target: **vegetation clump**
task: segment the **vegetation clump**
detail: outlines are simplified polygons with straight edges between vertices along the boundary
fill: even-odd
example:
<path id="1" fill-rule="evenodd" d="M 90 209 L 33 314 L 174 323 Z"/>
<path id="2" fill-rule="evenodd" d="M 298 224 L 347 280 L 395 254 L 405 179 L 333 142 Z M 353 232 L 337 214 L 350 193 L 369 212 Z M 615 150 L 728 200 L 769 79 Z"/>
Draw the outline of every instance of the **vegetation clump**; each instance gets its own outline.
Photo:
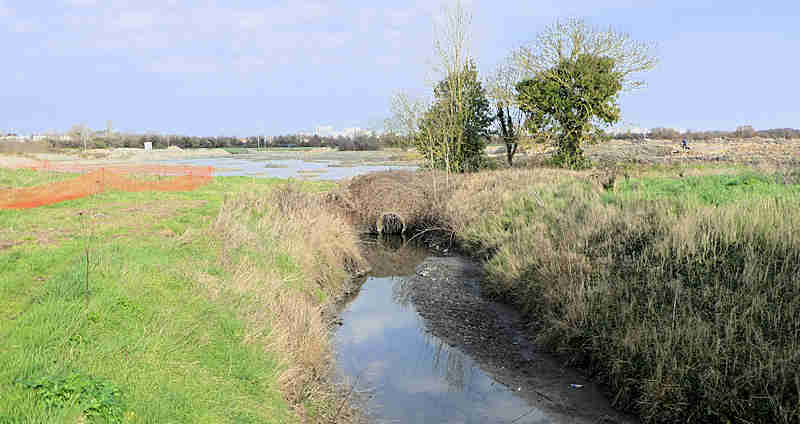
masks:
<path id="1" fill-rule="evenodd" d="M 43 408 L 47 409 L 54 408 L 77 407 L 85 418 L 91 422 L 120 423 L 123 418 L 123 408 L 120 390 L 110 383 L 74 372 L 61 376 L 41 376 L 37 378 L 25 379 L 19 379 L 18 384 L 25 388 L 34 391 Z"/>

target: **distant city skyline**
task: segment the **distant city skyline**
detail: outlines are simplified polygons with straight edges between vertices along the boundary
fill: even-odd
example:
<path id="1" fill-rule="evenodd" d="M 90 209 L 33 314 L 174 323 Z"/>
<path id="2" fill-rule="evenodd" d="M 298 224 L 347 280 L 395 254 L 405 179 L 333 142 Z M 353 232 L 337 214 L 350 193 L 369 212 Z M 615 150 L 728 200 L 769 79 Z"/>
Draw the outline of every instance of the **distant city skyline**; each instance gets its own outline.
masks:
<path id="1" fill-rule="evenodd" d="M 81 122 L 100 130 L 112 119 L 119 131 L 201 135 L 289 134 L 312 130 L 322 122 L 338 131 L 348 128 L 369 128 L 388 116 L 390 95 L 402 90 L 417 96 L 430 96 L 432 22 L 442 3 L 428 0 L 399 1 L 385 7 L 365 0 L 260 2 L 255 0 L 228 2 L 85 0 L 55 0 L 51 2 L 0 0 L 0 42 L 6 66 L 1 67 L 0 131 L 9 130 L 27 134 L 66 129 Z M 516 46 L 532 39 L 546 25 L 561 17 L 579 16 L 598 26 L 611 26 L 630 33 L 634 39 L 658 42 L 661 62 L 657 69 L 643 76 L 647 88 L 621 96 L 623 122 L 640 128 L 667 127 L 700 130 L 732 130 L 741 125 L 751 125 L 757 129 L 800 127 L 800 88 L 795 79 L 800 57 L 794 53 L 800 43 L 800 3 L 771 1 L 760 2 L 705 0 L 659 2 L 564 0 L 508 3 L 507 8 L 477 0 L 464 2 L 473 10 L 473 55 L 484 77 Z"/>

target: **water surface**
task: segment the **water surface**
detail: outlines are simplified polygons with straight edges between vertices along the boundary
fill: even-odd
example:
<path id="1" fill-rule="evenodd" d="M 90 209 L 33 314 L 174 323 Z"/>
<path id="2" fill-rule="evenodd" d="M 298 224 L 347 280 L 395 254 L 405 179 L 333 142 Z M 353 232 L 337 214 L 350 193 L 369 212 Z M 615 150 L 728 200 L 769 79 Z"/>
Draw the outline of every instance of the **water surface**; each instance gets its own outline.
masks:
<path id="1" fill-rule="evenodd" d="M 158 163 L 177 165 L 211 166 L 215 168 L 214 176 L 242 176 L 292 178 L 300 178 L 316 180 L 337 180 L 377 171 L 396 170 L 414 170 L 417 166 L 368 163 L 361 161 L 342 159 L 319 159 L 287 158 L 286 154 L 281 155 L 239 155 L 232 157 L 201 158 L 160 161 Z"/>
<path id="2" fill-rule="evenodd" d="M 342 315 L 343 324 L 336 333 L 334 338 L 340 370 L 354 382 L 357 389 L 368 393 L 367 410 L 375 422 L 420 423 L 546 423 L 553 422 L 540 411 L 515 394 L 514 390 L 496 382 L 473 359 L 426 331 L 425 322 L 404 293 L 404 277 L 400 276 L 368 277 L 357 297 L 348 305 Z"/>

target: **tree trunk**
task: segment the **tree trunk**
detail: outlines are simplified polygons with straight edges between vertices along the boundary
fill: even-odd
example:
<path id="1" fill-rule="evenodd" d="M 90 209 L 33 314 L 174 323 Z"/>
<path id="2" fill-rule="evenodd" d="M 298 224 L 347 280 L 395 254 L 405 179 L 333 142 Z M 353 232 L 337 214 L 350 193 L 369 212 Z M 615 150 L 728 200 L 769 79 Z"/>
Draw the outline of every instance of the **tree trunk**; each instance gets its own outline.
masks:
<path id="1" fill-rule="evenodd" d="M 506 149 L 507 160 L 510 167 L 513 166 L 513 157 L 517 149 L 516 133 L 512 119 L 508 110 L 505 110 L 503 105 L 500 103 L 497 107 L 497 116 L 500 123 L 501 133 Z"/>

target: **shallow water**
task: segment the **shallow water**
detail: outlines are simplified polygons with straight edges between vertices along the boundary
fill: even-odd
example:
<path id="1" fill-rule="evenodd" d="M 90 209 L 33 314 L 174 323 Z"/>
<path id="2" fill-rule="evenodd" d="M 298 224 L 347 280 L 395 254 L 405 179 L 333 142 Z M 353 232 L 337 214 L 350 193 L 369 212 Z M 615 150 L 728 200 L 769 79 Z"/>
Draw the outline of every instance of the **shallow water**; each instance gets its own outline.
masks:
<path id="1" fill-rule="evenodd" d="M 357 390 L 368 393 L 367 410 L 375 422 L 423 423 L 548 423 L 553 421 L 516 394 L 514 390 L 497 382 L 472 358 L 426 331 L 424 320 L 403 294 L 403 276 L 368 277 L 357 297 L 347 307 L 341 316 L 343 324 L 336 333 L 334 338 L 340 370 L 354 382 Z"/>
<path id="2" fill-rule="evenodd" d="M 639 420 L 614 411 L 600 387 L 575 370 L 565 368 L 562 362 L 537 348 L 527 320 L 510 308 L 482 296 L 481 288 L 485 274 L 481 265 L 466 258 L 451 255 L 439 256 L 399 238 L 378 239 L 366 238 L 361 241 L 368 247 L 362 250 L 371 267 L 370 274 L 364 278 L 361 289 L 343 305 L 340 323 L 333 336 L 339 375 L 354 388 L 354 397 L 372 423 L 483 423 L 636 424 Z"/>
<path id="3" fill-rule="evenodd" d="M 307 159 L 287 158 L 286 154 L 281 155 L 242 155 L 238 157 L 228 157 L 206 158 L 159 161 L 159 163 L 175 165 L 211 166 L 216 168 L 214 175 L 221 176 L 242 176 L 292 178 L 299 178 L 315 180 L 338 180 L 372 172 L 390 170 L 414 170 L 416 166 L 360 163 L 356 161 L 345 159 Z"/>

